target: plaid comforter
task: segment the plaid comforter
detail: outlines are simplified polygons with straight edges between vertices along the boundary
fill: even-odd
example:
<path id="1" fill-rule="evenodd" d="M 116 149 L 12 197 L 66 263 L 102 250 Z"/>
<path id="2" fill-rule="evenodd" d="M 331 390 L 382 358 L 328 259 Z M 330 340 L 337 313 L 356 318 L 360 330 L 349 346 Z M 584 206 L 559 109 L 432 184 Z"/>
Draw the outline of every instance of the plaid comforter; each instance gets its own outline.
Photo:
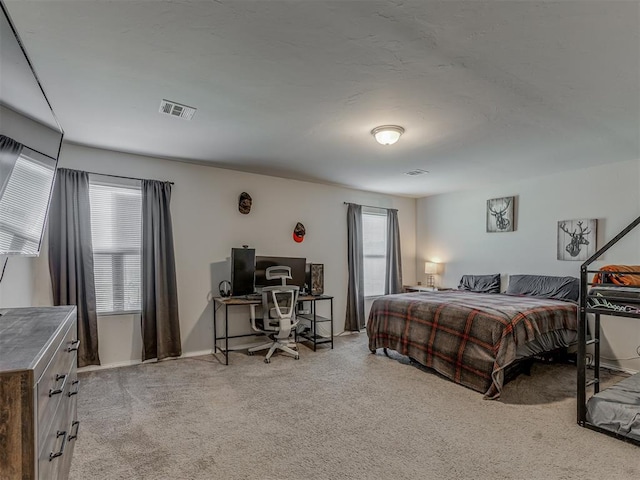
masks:
<path id="1" fill-rule="evenodd" d="M 571 303 L 543 298 L 467 292 L 462 290 L 391 295 L 378 298 L 373 303 L 367 325 L 370 349 L 389 348 L 412 358 L 425 366 L 432 368 L 455 382 L 484 393 L 486 398 L 497 398 L 500 394 L 504 379 L 504 368 L 515 360 L 517 346 L 533 339 L 539 334 L 562 329 L 577 330 L 577 306 Z"/>

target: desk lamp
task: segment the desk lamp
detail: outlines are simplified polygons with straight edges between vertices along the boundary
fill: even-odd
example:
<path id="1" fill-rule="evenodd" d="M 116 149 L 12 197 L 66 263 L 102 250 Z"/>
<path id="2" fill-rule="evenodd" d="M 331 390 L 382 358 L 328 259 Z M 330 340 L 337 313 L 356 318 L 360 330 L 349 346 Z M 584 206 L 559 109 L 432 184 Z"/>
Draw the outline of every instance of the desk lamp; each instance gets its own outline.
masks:
<path id="1" fill-rule="evenodd" d="M 438 264 L 436 263 L 427 261 L 426 263 L 425 261 L 425 274 L 427 274 L 427 286 L 431 288 L 435 288 L 434 279 L 434 275 L 437 274 L 438 268 Z"/>

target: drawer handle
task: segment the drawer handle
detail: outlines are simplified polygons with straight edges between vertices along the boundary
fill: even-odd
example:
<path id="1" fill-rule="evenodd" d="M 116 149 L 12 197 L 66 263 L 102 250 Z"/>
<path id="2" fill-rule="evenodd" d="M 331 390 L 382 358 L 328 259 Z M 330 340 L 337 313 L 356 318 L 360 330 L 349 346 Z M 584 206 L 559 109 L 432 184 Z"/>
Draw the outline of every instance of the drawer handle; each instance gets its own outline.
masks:
<path id="1" fill-rule="evenodd" d="M 51 397 L 54 395 L 62 393 L 64 386 L 64 379 L 66 379 L 67 375 L 65 374 L 57 374 L 55 380 L 56 384 L 57 383 L 61 380 L 63 380 L 62 385 L 57 389 L 50 389 L 49 393 L 49 397 Z"/>
<path id="2" fill-rule="evenodd" d="M 79 428 L 79 424 L 80 422 L 76 420 L 77 421 L 73 421 L 71 425 L 71 430 L 73 431 L 74 426 L 76 429 L 74 434 L 68 436 L 68 441 L 70 441 L 76 439 L 78 435 Z"/>
<path id="3" fill-rule="evenodd" d="M 67 432 L 65 431 L 57 431 L 56 438 L 56 439 L 60 437 L 61 436 L 63 437 L 62 442 L 60 448 L 60 449 L 57 453 L 51 452 L 49 455 L 49 461 L 52 461 L 53 459 L 63 455 L 63 453 L 65 445 L 67 438 Z"/>
<path id="4" fill-rule="evenodd" d="M 70 391 L 68 392 L 68 396 L 70 397 L 74 395 L 77 395 L 79 391 L 79 387 L 80 381 L 78 380 L 74 380 L 71 385 L 74 386 L 75 384 L 76 388 L 75 391 Z"/>
<path id="5" fill-rule="evenodd" d="M 66 349 L 68 353 L 69 352 L 78 351 L 80 342 L 80 340 L 75 340 L 71 342 L 70 341 L 70 346 Z"/>

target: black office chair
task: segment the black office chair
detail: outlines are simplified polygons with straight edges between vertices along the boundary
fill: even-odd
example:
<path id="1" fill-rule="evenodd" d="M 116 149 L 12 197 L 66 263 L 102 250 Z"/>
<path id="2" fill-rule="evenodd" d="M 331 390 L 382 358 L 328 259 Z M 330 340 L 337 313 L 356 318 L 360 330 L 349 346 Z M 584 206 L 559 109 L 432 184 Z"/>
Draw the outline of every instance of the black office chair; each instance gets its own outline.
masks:
<path id="1" fill-rule="evenodd" d="M 299 290 L 298 286 L 286 285 L 286 280 L 291 278 L 290 267 L 280 266 L 266 268 L 266 280 L 281 279 L 283 285 L 277 286 L 270 286 L 262 288 L 262 305 L 250 305 L 251 311 L 251 325 L 253 330 L 267 335 L 271 341 L 248 349 L 249 356 L 260 350 L 269 349 L 264 361 L 270 364 L 270 359 L 276 349 L 281 350 L 292 355 L 297 360 L 299 356 L 296 343 L 292 338 L 292 333 L 298 323 L 295 312 Z M 258 306 L 262 306 L 262 318 L 256 316 L 256 310 Z"/>

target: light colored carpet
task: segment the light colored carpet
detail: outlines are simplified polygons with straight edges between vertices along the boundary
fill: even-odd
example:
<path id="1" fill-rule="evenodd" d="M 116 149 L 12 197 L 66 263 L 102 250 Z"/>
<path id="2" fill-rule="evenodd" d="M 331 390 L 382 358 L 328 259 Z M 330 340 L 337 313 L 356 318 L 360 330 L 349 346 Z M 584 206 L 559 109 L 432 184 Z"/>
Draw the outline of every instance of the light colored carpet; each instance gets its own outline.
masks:
<path id="1" fill-rule="evenodd" d="M 324 347 L 315 352 L 300 345 L 300 361 L 277 354 L 267 366 L 259 356 L 232 353 L 229 367 L 210 356 L 81 373 L 82 388 L 78 406 L 81 426 L 73 458 L 71 478 L 77 480 L 250 479 L 640 479 L 640 448 L 575 425 L 575 368 L 567 365 L 535 365 L 531 377 L 521 376 L 507 385 L 500 401 L 483 400 L 482 395 L 412 365 L 396 354 L 392 359 L 368 351 L 366 334 L 338 337 L 334 351 Z"/>

